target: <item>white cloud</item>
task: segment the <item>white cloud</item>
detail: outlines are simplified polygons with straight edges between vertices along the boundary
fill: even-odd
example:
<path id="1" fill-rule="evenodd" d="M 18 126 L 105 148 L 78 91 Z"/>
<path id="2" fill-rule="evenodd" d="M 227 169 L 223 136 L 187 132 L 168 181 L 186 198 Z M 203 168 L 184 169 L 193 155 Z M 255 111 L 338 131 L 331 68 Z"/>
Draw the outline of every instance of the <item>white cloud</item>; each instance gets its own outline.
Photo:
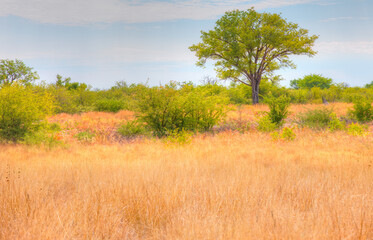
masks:
<path id="1" fill-rule="evenodd" d="M 184 44 L 170 44 L 165 48 L 154 45 L 143 45 L 127 44 L 125 47 L 120 45 L 109 45 L 105 48 L 92 50 L 93 49 L 86 49 L 76 50 L 76 48 L 45 48 L 42 46 L 32 48 L 19 46 L 10 43 L 7 45 L 1 45 L 0 50 L 3 59 L 16 59 L 31 60 L 36 59 L 43 60 L 64 61 L 68 62 L 72 65 L 81 66 L 98 66 L 114 64 L 139 63 L 164 63 L 166 62 L 173 63 L 194 64 L 196 60 L 195 54 L 188 50 L 188 46 Z"/>
<path id="2" fill-rule="evenodd" d="M 43 23 L 79 25 L 95 23 L 110 23 L 119 21 L 128 23 L 143 22 L 150 22 L 181 19 L 192 19 L 197 20 L 214 18 L 228 10 L 237 9 L 246 9 L 253 6 L 258 10 L 266 8 L 309 3 L 320 3 L 320 0 L 234 0 L 230 1 L 208 0 L 179 0 L 167 2 L 166 1 L 116 0 L 0 0 L 1 5 L 0 12 L 0 16 L 14 15 Z"/>
<path id="3" fill-rule="evenodd" d="M 373 41 L 332 41 L 330 42 L 321 42 L 317 44 L 316 45 L 316 50 L 320 53 L 317 53 L 321 55 L 340 54 L 354 54 L 369 55 L 373 55 Z"/>

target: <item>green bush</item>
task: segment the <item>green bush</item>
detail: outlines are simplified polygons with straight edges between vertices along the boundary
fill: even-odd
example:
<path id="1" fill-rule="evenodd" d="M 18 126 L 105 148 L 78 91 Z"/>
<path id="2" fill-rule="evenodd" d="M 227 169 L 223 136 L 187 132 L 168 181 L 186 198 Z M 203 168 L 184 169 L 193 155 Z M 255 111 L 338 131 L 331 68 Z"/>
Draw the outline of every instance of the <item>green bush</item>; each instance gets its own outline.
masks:
<path id="1" fill-rule="evenodd" d="M 360 123 L 351 123 L 347 128 L 348 134 L 354 136 L 364 136 L 368 134 L 367 130 L 367 126 L 359 124 Z"/>
<path id="2" fill-rule="evenodd" d="M 86 143 L 90 143 L 94 142 L 95 134 L 94 132 L 87 130 L 85 131 L 83 131 L 78 133 L 74 136 L 78 141 Z"/>
<path id="3" fill-rule="evenodd" d="M 265 115 L 259 119 L 258 124 L 258 130 L 264 132 L 271 132 L 277 129 L 278 127 L 276 123 L 272 122 L 272 121 L 269 116 L 270 115 Z"/>
<path id="4" fill-rule="evenodd" d="M 225 117 L 227 110 L 228 98 L 223 95 L 213 95 L 208 89 L 202 88 L 195 88 L 190 85 L 182 85 L 179 90 L 175 84 L 168 84 L 170 85 L 145 89 L 141 94 L 138 101 L 139 120 L 146 124 L 150 129 L 154 135 L 159 137 L 168 135 L 175 131 L 208 131 Z"/>
<path id="5" fill-rule="evenodd" d="M 278 140 L 291 141 L 295 140 L 296 136 L 295 131 L 294 133 L 294 128 L 284 127 L 281 132 L 276 131 L 271 133 L 272 140 L 276 141 Z"/>
<path id="6" fill-rule="evenodd" d="M 56 101 L 57 107 L 57 113 L 69 113 L 71 114 L 92 111 L 94 110 L 95 99 L 97 99 L 97 91 L 91 91 L 91 87 L 83 83 L 71 82 L 71 78 L 67 78 L 63 79 L 61 75 L 57 75 L 57 81 L 53 84 L 49 85 L 48 91 L 53 95 Z"/>
<path id="7" fill-rule="evenodd" d="M 309 110 L 304 113 L 303 113 L 298 116 L 299 122 L 298 122 L 301 126 L 305 126 L 310 128 L 319 130 L 328 127 L 331 121 L 331 117 L 332 111 L 331 109 L 324 108 L 322 109 Z"/>
<path id="8" fill-rule="evenodd" d="M 349 112 L 349 116 L 350 115 L 358 121 L 364 123 L 364 122 L 368 122 L 373 120 L 373 109 L 372 104 L 370 101 L 366 101 L 360 100 L 354 103 L 353 110 L 352 108 Z"/>
<path id="9" fill-rule="evenodd" d="M 334 131 L 338 130 L 342 130 L 346 128 L 345 127 L 344 123 L 342 123 L 335 113 L 331 113 L 329 117 L 330 117 L 330 120 L 328 124 L 329 130 L 333 132 Z"/>
<path id="10" fill-rule="evenodd" d="M 61 129 L 59 125 L 55 123 L 51 124 L 45 121 L 39 124 L 34 130 L 34 131 L 26 133 L 24 137 L 22 142 L 28 145 L 34 145 L 38 146 L 43 145 L 49 148 L 51 148 L 55 146 L 62 145 L 63 143 L 58 137 L 58 135 Z"/>
<path id="11" fill-rule="evenodd" d="M 172 131 L 165 139 L 164 137 L 164 141 L 168 144 L 182 145 L 189 144 L 192 140 L 192 136 L 193 134 L 189 131 L 182 130 L 180 131 L 174 130 L 176 131 Z"/>
<path id="12" fill-rule="evenodd" d="M 25 136 L 37 130 L 43 119 L 48 115 L 52 114 L 55 108 L 54 97 L 46 91 L 29 86 L 30 87 L 14 84 L 11 86 L 3 86 L 0 90 L 0 138 L 3 140 L 16 142 L 24 139 Z"/>
<path id="13" fill-rule="evenodd" d="M 265 101 L 268 105 L 270 109 L 271 110 L 267 113 L 269 118 L 271 122 L 276 124 L 278 126 L 276 127 L 281 127 L 289 113 L 288 109 L 290 105 L 290 98 L 284 95 L 277 98 L 272 97 L 272 95 L 269 95 L 269 97 L 265 98 Z"/>
<path id="14" fill-rule="evenodd" d="M 125 109 L 124 103 L 122 100 L 118 99 L 100 99 L 102 100 L 98 100 L 95 104 L 95 109 L 96 111 L 105 112 L 113 112 L 115 113 L 121 110 Z"/>
<path id="15" fill-rule="evenodd" d="M 295 139 L 296 135 L 293 128 L 286 127 L 282 129 L 282 131 L 281 135 L 282 139 L 286 140 L 287 141 L 293 141 Z"/>
<path id="16" fill-rule="evenodd" d="M 77 113 L 79 112 L 78 107 L 73 94 L 72 92 L 64 88 L 60 88 L 50 87 L 48 90 L 53 96 L 55 100 L 56 106 L 56 112 L 59 113 L 67 113 L 72 114 Z"/>
<path id="17" fill-rule="evenodd" d="M 132 120 L 134 121 L 128 121 L 126 122 L 117 129 L 117 132 L 122 136 L 126 138 L 131 138 L 139 136 L 144 136 L 149 134 L 149 131 L 144 123 L 142 123 L 136 120 Z"/>

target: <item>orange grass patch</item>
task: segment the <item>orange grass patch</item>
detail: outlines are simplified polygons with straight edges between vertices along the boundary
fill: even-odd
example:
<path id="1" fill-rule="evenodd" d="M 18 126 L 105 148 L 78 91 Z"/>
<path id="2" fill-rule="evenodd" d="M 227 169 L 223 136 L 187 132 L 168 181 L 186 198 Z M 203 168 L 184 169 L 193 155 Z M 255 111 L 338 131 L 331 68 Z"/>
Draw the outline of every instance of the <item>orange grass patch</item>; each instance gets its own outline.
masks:
<path id="1" fill-rule="evenodd" d="M 291 104 L 289 110 L 290 113 L 289 118 L 294 118 L 298 114 L 302 113 L 308 110 L 312 110 L 316 109 L 325 108 L 332 109 L 338 116 L 347 115 L 348 109 L 352 108 L 353 104 L 347 103 L 331 103 L 327 105 L 319 104 Z M 248 121 L 256 121 L 260 113 L 265 111 L 269 111 L 268 105 L 260 104 L 258 105 L 253 105 L 235 106 L 234 108 L 235 110 L 229 112 L 228 117 L 229 120 Z"/>
<path id="2" fill-rule="evenodd" d="M 253 132 L 242 134 L 227 132 L 213 136 L 197 135 L 189 145 L 171 147 L 159 140 L 139 140 L 130 144 L 90 145 L 72 145 L 67 149 L 46 150 L 21 146 L 0 146 L 0 239 L 154 239 L 352 239 L 373 240 L 373 140 L 371 135 L 364 137 L 352 137 L 343 132 L 331 133 L 306 131 L 297 131 L 298 136 L 294 142 L 273 142 L 268 134 Z"/>
<path id="3" fill-rule="evenodd" d="M 58 114 L 49 118 L 48 121 L 52 123 L 57 123 L 61 126 L 62 130 L 61 137 L 64 141 L 71 142 L 76 142 L 75 135 L 81 132 L 88 131 L 94 133 L 95 137 L 95 142 L 104 143 L 111 142 L 116 133 L 116 130 L 123 122 L 134 119 L 134 113 L 130 111 L 121 111 L 117 113 L 95 112 L 91 112 L 79 114 Z"/>

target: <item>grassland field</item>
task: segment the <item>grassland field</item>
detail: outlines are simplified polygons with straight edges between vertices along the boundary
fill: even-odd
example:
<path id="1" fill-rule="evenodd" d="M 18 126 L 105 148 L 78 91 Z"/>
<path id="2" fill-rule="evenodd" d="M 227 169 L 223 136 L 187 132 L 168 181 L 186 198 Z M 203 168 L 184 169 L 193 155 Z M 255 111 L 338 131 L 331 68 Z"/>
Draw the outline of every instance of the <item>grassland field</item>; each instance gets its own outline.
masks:
<path id="1" fill-rule="evenodd" d="M 134 117 L 134 113 L 124 111 L 117 113 L 86 113 L 79 115 L 60 114 L 52 117 L 48 121 L 59 123 L 63 129 L 59 137 L 67 144 L 51 148 L 37 147 L 14 144 L 0 145 L 0 240 L 30 239 L 134 239 L 277 239 L 373 240 L 373 126 L 369 127 L 367 136 L 352 136 L 343 131 L 316 131 L 305 128 L 295 128 L 296 138 L 292 141 L 274 141 L 269 133 L 262 133 L 253 128 L 243 133 L 228 130 L 212 134 L 196 134 L 188 144 L 171 144 L 161 139 L 145 138 L 128 141 L 116 141 L 115 129 L 119 124 Z M 268 109 L 265 105 L 253 106 L 244 106 L 228 114 L 228 121 L 247 121 L 254 122 L 258 113 Z M 316 105 L 292 105 L 290 109 L 292 113 L 286 124 L 290 125 L 298 112 L 320 107 Z M 95 138 L 90 142 L 79 142 L 74 136 L 80 131 L 95 130 Z M 346 114 L 350 104 L 338 103 L 330 105 L 338 116 Z"/>

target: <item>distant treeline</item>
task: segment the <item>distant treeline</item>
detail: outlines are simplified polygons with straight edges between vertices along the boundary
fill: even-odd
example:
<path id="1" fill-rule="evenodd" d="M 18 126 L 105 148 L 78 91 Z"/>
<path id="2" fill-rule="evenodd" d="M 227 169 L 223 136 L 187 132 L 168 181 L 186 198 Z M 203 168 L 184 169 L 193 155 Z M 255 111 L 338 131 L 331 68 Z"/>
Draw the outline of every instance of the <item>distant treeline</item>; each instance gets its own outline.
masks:
<path id="1" fill-rule="evenodd" d="M 141 94 L 147 94 L 146 89 L 154 89 L 168 87 L 179 91 L 186 87 L 191 88 L 197 91 L 201 90 L 215 96 L 220 96 L 228 99 L 230 104 L 240 105 L 252 103 L 251 96 L 251 87 L 243 84 L 232 84 L 228 86 L 222 85 L 215 81 L 202 83 L 197 85 L 190 82 L 179 83 L 171 82 L 163 86 L 152 87 L 145 84 L 131 84 L 129 85 L 125 82 L 117 82 L 115 86 L 105 90 L 94 89 L 84 83 L 72 82 L 70 78 L 64 78 L 58 75 L 55 83 L 50 84 L 42 83 L 27 84 L 36 91 L 48 92 L 54 97 L 56 106 L 56 113 L 78 113 L 90 111 L 98 111 L 117 112 L 121 110 L 136 110 L 136 104 Z M 323 99 L 329 102 L 353 102 L 360 99 L 365 99 L 373 102 L 373 84 L 369 84 L 364 87 L 349 87 L 345 84 L 331 84 L 326 87 L 315 86 L 308 88 L 304 87 L 296 89 L 282 86 L 277 82 L 271 81 L 267 79 L 263 79 L 260 85 L 260 102 L 270 95 L 274 97 L 278 97 L 284 95 L 289 97 L 292 103 L 298 103 L 302 104 L 311 103 L 322 103 Z"/>
<path id="2" fill-rule="evenodd" d="M 153 87 L 146 84 L 131 84 L 129 85 L 125 82 L 117 82 L 111 89 L 101 90 L 93 89 L 85 83 L 72 82 L 71 78 L 58 75 L 54 83 L 48 84 L 38 81 L 39 77 L 37 73 L 31 68 L 27 66 L 20 60 L 3 60 L 0 60 L 0 89 L 5 86 L 22 85 L 31 88 L 35 91 L 47 92 L 53 98 L 57 113 L 78 113 L 90 111 L 101 111 L 116 112 L 122 110 L 129 110 L 136 111 L 139 99 L 143 99 L 145 95 L 151 93 L 150 89 L 172 88 L 176 91 L 184 91 L 187 89 L 197 92 L 201 91 L 206 94 L 227 99 L 228 103 L 237 105 L 244 104 L 252 104 L 252 90 L 250 86 L 240 83 L 231 82 L 230 86 L 222 85 L 219 80 L 206 77 L 201 83 L 197 85 L 191 82 L 182 82 L 184 83 L 171 82 L 163 86 L 159 86 Z M 287 96 L 291 103 L 297 103 L 304 104 L 308 103 L 337 102 L 354 102 L 361 99 L 373 102 L 373 82 L 362 87 L 350 87 L 346 84 L 342 83 L 334 83 L 332 79 L 316 74 L 311 74 L 299 79 L 292 80 L 289 88 L 280 85 L 280 77 L 263 77 L 259 85 L 259 102 L 261 102 L 269 96 L 274 97 Z"/>
<path id="3" fill-rule="evenodd" d="M 56 83 L 50 84 L 38 85 L 37 87 L 42 88 L 48 91 L 55 97 L 58 108 L 57 112 L 76 113 L 90 111 L 103 111 L 116 112 L 120 110 L 135 110 L 136 102 L 139 98 L 141 94 L 146 94 L 146 89 L 154 89 L 166 87 L 164 86 L 151 87 L 145 84 L 128 84 L 124 82 L 117 82 L 116 85 L 106 90 L 95 90 L 83 83 L 71 82 L 69 78 L 63 79 L 58 75 Z M 302 104 L 311 103 L 322 103 L 323 99 L 329 102 L 353 102 L 362 98 L 368 100 L 373 101 L 373 85 L 368 85 L 364 87 L 349 87 L 345 84 L 332 84 L 324 88 L 317 86 L 306 88 L 287 88 L 267 79 L 263 79 L 260 85 L 260 102 L 269 95 L 276 97 L 286 95 L 291 99 L 291 103 L 298 103 Z M 243 84 L 232 84 L 227 87 L 216 82 L 210 82 L 197 85 L 190 82 L 181 83 L 171 82 L 165 86 L 180 90 L 186 87 L 209 92 L 212 95 L 220 96 L 229 99 L 229 103 L 237 105 L 244 104 L 251 104 L 251 87 Z"/>

